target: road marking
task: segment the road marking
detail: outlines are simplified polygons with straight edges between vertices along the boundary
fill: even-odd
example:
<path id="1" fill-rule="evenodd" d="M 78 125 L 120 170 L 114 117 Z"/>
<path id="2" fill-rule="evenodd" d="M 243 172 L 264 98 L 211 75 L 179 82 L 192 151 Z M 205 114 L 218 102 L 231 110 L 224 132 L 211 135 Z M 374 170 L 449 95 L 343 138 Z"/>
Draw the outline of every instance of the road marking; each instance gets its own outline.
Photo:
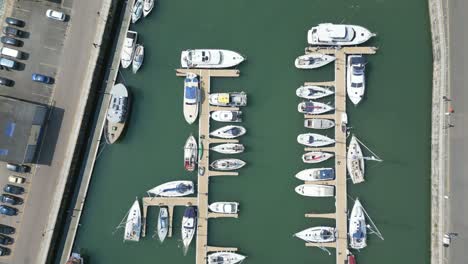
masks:
<path id="1" fill-rule="evenodd" d="M 54 50 L 52 51 L 57 51 L 57 49 L 55 48 L 50 47 L 46 46 L 44 46 L 45 49 Z"/>
<path id="2" fill-rule="evenodd" d="M 57 66 L 45 63 L 42 63 L 41 61 L 40 65 L 41 65 L 52 68 L 57 68 Z"/>
<path id="3" fill-rule="evenodd" d="M 31 12 L 31 10 L 24 9 L 16 7 L 15 10 L 17 10 L 25 12 Z"/>

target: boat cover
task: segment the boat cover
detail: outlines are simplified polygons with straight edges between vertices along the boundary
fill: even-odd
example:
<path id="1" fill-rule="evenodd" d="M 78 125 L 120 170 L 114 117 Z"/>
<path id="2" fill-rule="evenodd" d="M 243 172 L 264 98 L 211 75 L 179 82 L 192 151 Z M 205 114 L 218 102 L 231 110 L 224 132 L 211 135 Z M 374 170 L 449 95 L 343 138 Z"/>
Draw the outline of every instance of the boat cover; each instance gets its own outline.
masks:
<path id="1" fill-rule="evenodd" d="M 321 170 L 320 171 L 320 179 L 333 179 L 334 177 L 334 170 L 332 169 L 323 169 Z"/>
<path id="2" fill-rule="evenodd" d="M 196 212 L 194 207 L 189 207 L 185 210 L 184 214 L 184 217 L 191 218 L 195 218 L 196 216 Z"/>
<path id="3" fill-rule="evenodd" d="M 197 93 L 197 88 L 195 87 L 186 87 L 185 90 L 185 94 L 187 99 L 196 99 Z"/>
<path id="4" fill-rule="evenodd" d="M 175 188 L 171 188 L 163 190 L 163 192 L 172 191 L 177 191 L 179 193 L 183 193 L 187 192 L 187 191 L 192 189 L 192 186 L 183 184 L 184 183 L 182 183 L 178 184 Z"/>
<path id="5" fill-rule="evenodd" d="M 218 95 L 218 101 L 219 103 L 228 104 L 230 101 L 230 97 L 228 93 L 222 93 Z"/>

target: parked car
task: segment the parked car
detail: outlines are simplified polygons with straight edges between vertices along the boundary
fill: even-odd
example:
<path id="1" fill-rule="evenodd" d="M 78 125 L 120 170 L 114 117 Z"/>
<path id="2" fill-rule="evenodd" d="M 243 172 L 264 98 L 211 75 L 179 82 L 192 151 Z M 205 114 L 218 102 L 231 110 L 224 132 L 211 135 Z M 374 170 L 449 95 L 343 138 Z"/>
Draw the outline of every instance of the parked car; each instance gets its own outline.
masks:
<path id="1" fill-rule="evenodd" d="M 5 44 L 17 47 L 21 47 L 23 45 L 22 41 L 19 40 L 11 37 L 3 36 L 0 39 L 0 41 L 4 44 Z"/>
<path id="2" fill-rule="evenodd" d="M 22 198 L 7 194 L 4 194 L 0 195 L 0 202 L 1 202 L 13 205 L 18 205 L 23 203 L 23 199 Z"/>
<path id="3" fill-rule="evenodd" d="M 3 29 L 3 33 L 6 35 L 16 37 L 23 37 L 25 34 L 25 32 L 21 30 L 8 26 L 5 26 Z"/>
<path id="4" fill-rule="evenodd" d="M 8 248 L 0 246 L 0 256 L 5 256 L 10 254 L 11 252 L 12 251 Z"/>
<path id="5" fill-rule="evenodd" d="M 11 17 L 7 17 L 5 20 L 6 23 L 10 25 L 18 26 L 19 27 L 23 27 L 25 24 L 25 22 L 19 19 Z"/>
<path id="6" fill-rule="evenodd" d="M 17 62 L 13 60 L 4 58 L 0 58 L 0 65 L 7 68 L 12 69 L 17 69 L 18 67 L 18 62 Z"/>
<path id="7" fill-rule="evenodd" d="M 32 75 L 32 79 L 33 81 L 42 83 L 47 84 L 53 84 L 54 81 L 52 77 L 51 77 L 36 73 L 33 73 Z"/>
<path id="8" fill-rule="evenodd" d="M 7 78 L 1 77 L 0 78 L 0 85 L 9 86 L 13 86 L 14 82 L 11 80 Z"/>
<path id="9" fill-rule="evenodd" d="M 9 163 L 7 163 L 6 168 L 11 171 L 21 173 L 25 173 L 29 172 L 31 168 L 29 166 L 21 164 Z"/>
<path id="10" fill-rule="evenodd" d="M 0 233 L 3 234 L 14 234 L 15 232 L 15 228 L 7 225 L 0 224 Z"/>
<path id="11" fill-rule="evenodd" d="M 23 53 L 21 51 L 7 47 L 2 47 L 0 50 L 1 55 L 8 56 L 14 58 L 22 59 L 23 57 Z"/>
<path id="12" fill-rule="evenodd" d="M 15 215 L 17 215 L 18 211 L 18 209 L 16 209 L 16 208 L 5 205 L 0 205 L 0 214 L 12 216 Z"/>
<path id="13" fill-rule="evenodd" d="M 10 237 L 5 235 L 0 234 L 0 244 L 4 245 L 8 245 L 13 244 L 14 241 L 13 238 Z"/>
<path id="14" fill-rule="evenodd" d="M 4 191 L 8 193 L 15 194 L 20 195 L 18 194 L 23 194 L 25 190 L 24 189 L 23 187 L 13 185 L 9 184 L 6 184 L 3 189 Z"/>
<path id="15" fill-rule="evenodd" d="M 49 8 L 46 12 L 46 15 L 48 18 L 60 21 L 64 21 L 66 17 L 66 16 L 63 12 L 57 11 L 50 9 Z"/>
<path id="16" fill-rule="evenodd" d="M 22 184 L 27 180 L 24 178 L 19 176 L 13 175 L 11 175 L 8 177 L 8 181 L 12 183 L 21 184 Z"/>

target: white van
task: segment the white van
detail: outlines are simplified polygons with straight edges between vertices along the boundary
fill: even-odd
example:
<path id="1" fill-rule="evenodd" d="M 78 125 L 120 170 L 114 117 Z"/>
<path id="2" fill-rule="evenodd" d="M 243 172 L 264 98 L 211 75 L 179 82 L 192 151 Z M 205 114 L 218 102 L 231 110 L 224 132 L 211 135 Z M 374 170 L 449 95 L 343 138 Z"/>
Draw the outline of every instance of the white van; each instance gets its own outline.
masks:
<path id="1" fill-rule="evenodd" d="M 7 56 L 20 59 L 22 58 L 22 52 L 19 51 L 11 48 L 6 47 L 2 47 L 0 51 L 1 54 Z"/>
<path id="2" fill-rule="evenodd" d="M 6 67 L 12 69 L 17 69 L 18 66 L 16 61 L 4 58 L 0 58 L 0 66 Z"/>

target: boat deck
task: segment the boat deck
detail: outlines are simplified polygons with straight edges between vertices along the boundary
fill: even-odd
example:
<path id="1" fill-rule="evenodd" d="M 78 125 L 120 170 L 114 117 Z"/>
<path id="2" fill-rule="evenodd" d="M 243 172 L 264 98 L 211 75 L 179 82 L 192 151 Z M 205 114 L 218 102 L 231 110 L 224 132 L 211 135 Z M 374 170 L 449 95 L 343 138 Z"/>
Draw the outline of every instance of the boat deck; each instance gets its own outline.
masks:
<path id="1" fill-rule="evenodd" d="M 336 264 L 347 264 L 348 237 L 347 212 L 348 212 L 347 203 L 347 184 L 346 161 L 346 133 L 341 130 L 342 113 L 346 111 L 346 55 L 351 54 L 375 54 L 377 49 L 373 47 L 350 47 L 336 48 L 306 47 L 305 53 L 319 52 L 325 54 L 332 54 L 336 57 L 335 64 L 335 82 L 309 82 L 304 85 L 326 85 L 335 87 L 335 110 L 334 114 L 315 115 L 305 115 L 304 118 L 325 118 L 335 120 L 335 139 L 336 143 L 333 147 L 311 148 L 305 148 L 305 151 L 326 151 L 335 153 L 335 169 L 336 179 L 332 181 L 322 182 L 313 182 L 317 184 L 335 185 L 335 207 L 335 213 L 327 213 L 323 214 L 311 213 L 305 214 L 305 218 L 324 218 L 335 219 L 336 223 L 336 242 L 316 244 L 317 243 L 306 243 L 305 245 L 309 247 L 329 247 L 336 248 Z"/>
<path id="2" fill-rule="evenodd" d="M 238 139 L 227 139 L 211 138 L 209 134 L 210 132 L 210 111 L 221 110 L 220 107 L 209 105 L 209 101 L 205 99 L 201 101 L 199 111 L 199 147 L 203 149 L 201 158 L 199 156 L 198 166 L 205 169 L 204 175 L 198 173 L 197 192 L 197 197 L 172 198 L 168 197 L 159 197 L 153 198 L 149 197 L 143 198 L 143 236 L 145 235 L 146 229 L 147 206 L 167 206 L 169 209 L 169 223 L 170 227 L 168 236 L 172 236 L 172 212 L 174 206 L 183 206 L 192 205 L 198 207 L 198 223 L 196 237 L 196 264 L 205 264 L 208 252 L 225 251 L 236 251 L 239 249 L 232 247 L 216 247 L 208 245 L 208 219 L 222 217 L 237 218 L 238 214 L 227 214 L 213 213 L 208 211 L 209 177 L 216 176 L 237 176 L 238 172 L 224 171 L 214 171 L 210 170 L 209 161 L 209 152 L 210 144 L 227 143 L 237 143 Z M 189 71 L 198 74 L 200 82 L 200 88 L 201 98 L 208 98 L 211 86 L 210 83 L 212 77 L 239 77 L 240 70 L 234 70 L 224 69 L 220 70 L 208 69 L 176 69 L 176 75 L 183 78 Z M 239 110 L 235 107 L 222 107 L 222 110 Z"/>

